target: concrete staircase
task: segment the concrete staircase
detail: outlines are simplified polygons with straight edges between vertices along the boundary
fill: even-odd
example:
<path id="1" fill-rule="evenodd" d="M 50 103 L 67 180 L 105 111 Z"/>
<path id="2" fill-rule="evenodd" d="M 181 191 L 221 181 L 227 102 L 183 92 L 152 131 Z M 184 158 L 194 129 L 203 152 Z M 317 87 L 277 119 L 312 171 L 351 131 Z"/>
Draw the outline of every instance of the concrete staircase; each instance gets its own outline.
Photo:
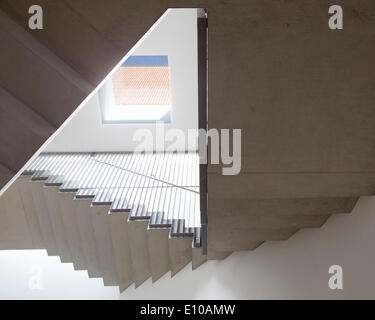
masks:
<path id="1" fill-rule="evenodd" d="M 60 257 L 62 263 L 73 263 L 75 270 L 87 270 L 90 278 L 101 277 L 105 286 L 118 286 L 121 292 L 133 284 L 138 287 L 151 276 L 153 283 L 169 271 L 172 277 L 191 262 L 193 271 L 208 260 L 223 260 L 234 251 L 254 250 L 266 240 L 286 240 L 301 228 L 314 228 L 322 226 L 331 214 L 350 212 L 357 201 L 357 197 L 345 197 L 321 199 L 247 200 L 248 215 L 238 217 L 225 200 L 216 202 L 218 213 L 227 210 L 228 214 L 220 217 L 226 222 L 221 225 L 209 223 L 210 237 L 218 237 L 216 245 L 225 247 L 216 251 L 209 248 L 208 255 L 203 254 L 201 239 L 198 173 L 198 155 L 194 153 L 158 153 L 144 154 L 122 153 L 42 153 L 27 168 L 1 199 L 6 213 L 1 215 L 4 230 L 0 233 L 0 244 L 2 249 L 46 249 L 49 255 Z M 246 237 L 233 231 L 241 225 L 243 230 L 250 229 Z M 227 245 L 219 239 L 229 238 Z M 8 231 L 7 225 L 18 227 Z M 243 204 L 238 202 L 240 211 Z"/>
<path id="2" fill-rule="evenodd" d="M 87 270 L 90 277 L 101 277 L 106 286 L 119 286 L 121 292 L 134 283 L 136 288 L 151 276 L 153 283 L 169 271 L 173 276 L 191 262 L 193 271 L 208 259 L 202 254 L 199 223 L 193 221 L 199 214 L 199 208 L 195 205 L 199 200 L 199 195 L 194 192 L 194 170 L 198 167 L 192 163 L 198 159 L 196 154 L 138 155 L 122 153 L 108 154 L 42 154 L 35 161 L 17 180 L 12 191 L 22 204 L 28 227 L 31 241 L 35 248 L 46 248 L 49 255 L 60 256 L 61 262 L 73 263 L 75 270 Z M 140 163 L 137 169 L 132 167 Z M 182 186 L 188 182 L 189 186 Z"/>

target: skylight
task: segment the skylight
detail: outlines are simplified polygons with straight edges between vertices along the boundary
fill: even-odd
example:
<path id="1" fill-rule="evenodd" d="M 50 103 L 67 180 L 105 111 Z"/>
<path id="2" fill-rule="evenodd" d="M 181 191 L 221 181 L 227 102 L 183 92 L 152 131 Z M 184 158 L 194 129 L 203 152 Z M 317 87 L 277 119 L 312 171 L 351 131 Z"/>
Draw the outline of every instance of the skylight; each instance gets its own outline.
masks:
<path id="1" fill-rule="evenodd" d="M 105 97 L 101 104 L 102 108 L 103 120 L 106 122 L 151 122 L 162 120 L 166 122 L 170 122 L 171 99 L 170 86 L 170 75 L 168 63 L 168 56 L 160 55 L 153 55 L 147 56 L 135 55 L 129 57 L 122 65 L 119 69 L 115 71 L 111 78 L 104 87 L 102 93 Z"/>

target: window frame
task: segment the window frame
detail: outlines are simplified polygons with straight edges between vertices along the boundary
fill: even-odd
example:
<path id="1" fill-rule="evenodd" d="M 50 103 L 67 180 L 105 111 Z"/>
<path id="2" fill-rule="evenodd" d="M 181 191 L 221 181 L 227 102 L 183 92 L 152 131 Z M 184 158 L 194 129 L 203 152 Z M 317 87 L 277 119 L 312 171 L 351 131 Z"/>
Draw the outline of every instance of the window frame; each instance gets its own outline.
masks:
<path id="1" fill-rule="evenodd" d="M 108 114 L 116 112 L 119 113 L 119 108 L 134 108 L 134 107 L 147 109 L 151 105 L 139 105 L 119 106 L 115 104 L 115 100 L 112 79 L 112 75 L 103 85 L 99 90 L 99 100 L 102 122 L 102 124 L 143 124 L 160 122 L 168 123 L 172 123 L 171 115 L 172 113 L 172 100 L 170 105 L 152 105 L 153 109 L 158 107 L 162 108 L 169 107 L 169 110 L 161 117 L 157 119 L 121 119 L 108 118 Z M 170 68 L 167 55 L 155 55 L 141 56 L 135 55 L 130 57 L 119 67 L 126 66 L 166 66 Z M 114 108 L 118 109 L 113 111 Z M 170 95 L 171 93 L 171 87 L 170 89 Z"/>

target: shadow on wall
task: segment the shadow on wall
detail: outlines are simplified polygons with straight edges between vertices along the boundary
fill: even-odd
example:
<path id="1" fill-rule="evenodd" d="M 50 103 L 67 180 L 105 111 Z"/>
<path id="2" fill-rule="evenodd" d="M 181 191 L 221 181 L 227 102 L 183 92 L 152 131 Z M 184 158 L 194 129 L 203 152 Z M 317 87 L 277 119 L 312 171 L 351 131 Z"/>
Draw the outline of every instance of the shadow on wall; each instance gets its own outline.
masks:
<path id="1" fill-rule="evenodd" d="M 375 280 L 372 274 L 375 267 L 375 255 L 373 251 L 375 218 L 373 214 L 375 207 L 375 197 L 363 197 L 358 202 L 351 214 L 340 214 L 332 216 L 321 229 L 305 229 L 300 231 L 288 240 L 280 242 L 267 242 L 253 252 L 235 252 L 224 261 L 209 261 L 192 273 L 189 265 L 171 281 L 168 274 L 152 285 L 150 280 L 137 289 L 130 288 L 121 295 L 121 299 L 156 299 L 160 298 L 181 299 L 320 299 L 375 298 Z M 331 265 L 340 265 L 343 269 L 343 290 L 331 290 L 328 286 L 329 277 L 328 270 Z"/>

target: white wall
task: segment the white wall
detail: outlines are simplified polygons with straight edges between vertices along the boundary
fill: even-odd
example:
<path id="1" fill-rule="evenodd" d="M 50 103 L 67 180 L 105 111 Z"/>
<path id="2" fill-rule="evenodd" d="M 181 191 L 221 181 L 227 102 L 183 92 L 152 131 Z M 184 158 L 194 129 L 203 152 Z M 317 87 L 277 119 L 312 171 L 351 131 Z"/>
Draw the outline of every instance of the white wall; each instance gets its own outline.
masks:
<path id="1" fill-rule="evenodd" d="M 197 9 L 172 9 L 135 51 L 133 55 L 168 55 L 170 69 L 172 102 L 172 123 L 166 125 L 165 129 L 176 128 L 182 129 L 186 134 L 189 128 L 194 129 L 198 127 L 198 117 L 197 50 L 197 29 L 196 25 Z M 148 124 L 102 124 L 98 95 L 95 95 L 70 121 L 65 127 L 51 142 L 44 150 L 49 151 L 132 151 L 137 143 L 132 139 L 134 131 L 140 127 L 149 129 L 154 133 L 156 125 Z M 197 145 L 191 144 L 188 149 L 195 150 Z"/>
<path id="2" fill-rule="evenodd" d="M 253 252 L 236 252 L 223 261 L 211 261 L 192 272 L 190 264 L 171 280 L 169 273 L 152 285 L 151 278 L 138 288 L 130 287 L 120 296 L 115 287 L 104 287 L 100 279 L 88 279 L 86 271 L 73 271 L 72 264 L 60 264 L 57 257 L 47 257 L 44 251 L 26 251 L 0 252 L 0 299 L 12 298 L 47 299 L 51 298 L 142 299 L 291 299 L 310 299 L 375 298 L 375 278 L 372 273 L 375 268 L 375 254 L 374 250 L 375 236 L 375 197 L 362 197 L 351 214 L 333 215 L 321 229 L 304 229 L 286 241 L 266 243 Z M 328 267 L 334 264 L 342 265 L 344 277 L 344 289 L 332 291 L 328 287 Z M 29 271 L 32 265 L 41 267 L 44 275 L 44 289 L 39 290 L 28 289 Z"/>

